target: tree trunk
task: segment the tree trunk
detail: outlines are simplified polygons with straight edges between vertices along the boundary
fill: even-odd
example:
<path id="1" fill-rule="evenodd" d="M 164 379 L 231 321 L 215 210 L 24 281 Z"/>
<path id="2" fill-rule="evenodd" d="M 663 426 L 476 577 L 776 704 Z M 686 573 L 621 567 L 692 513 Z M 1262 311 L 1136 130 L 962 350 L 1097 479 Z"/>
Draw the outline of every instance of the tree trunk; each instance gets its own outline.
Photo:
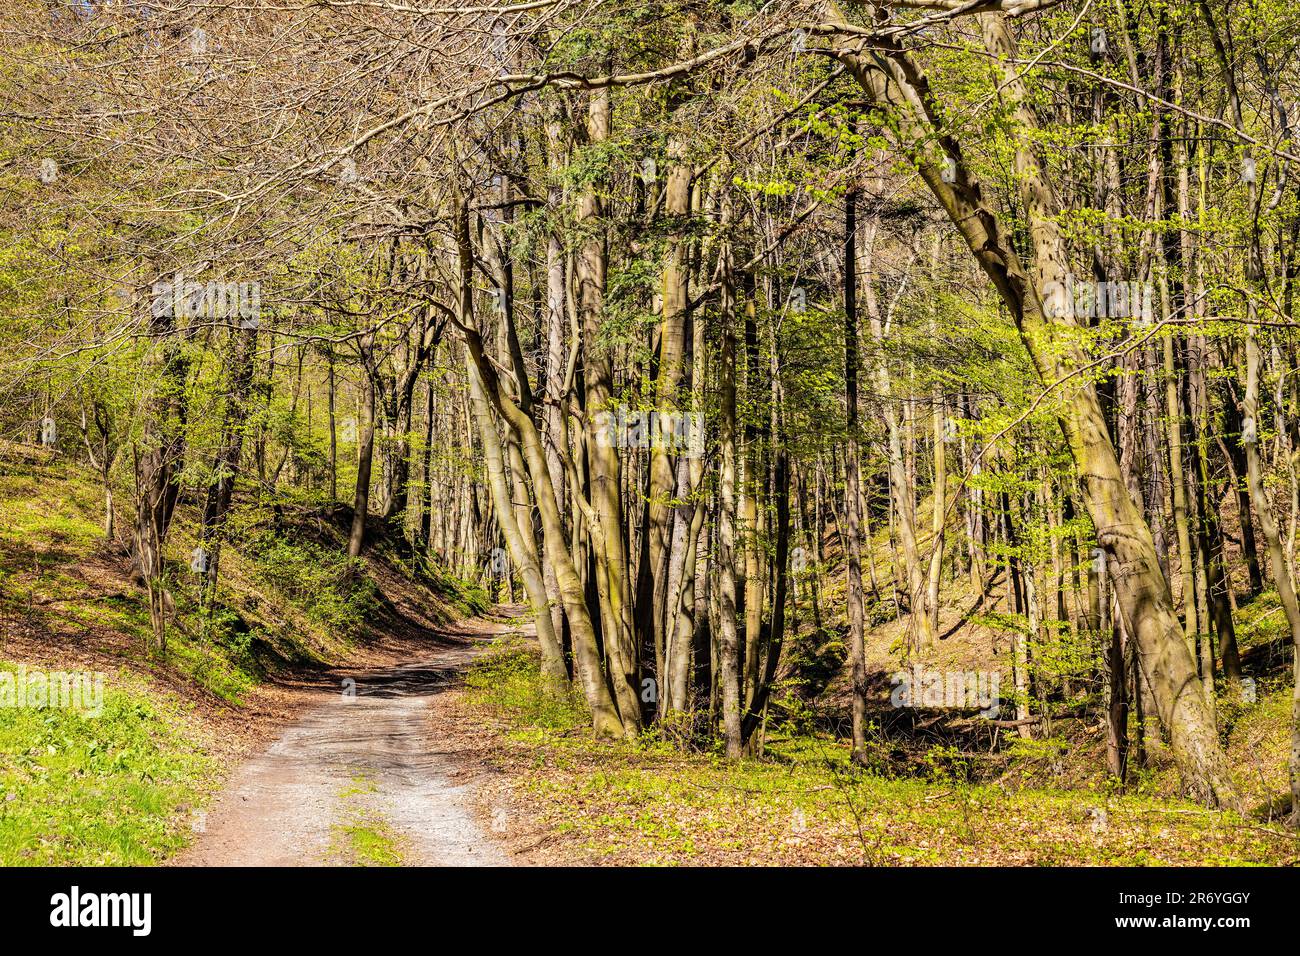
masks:
<path id="1" fill-rule="evenodd" d="M 588 529 L 599 534 L 601 545 L 594 548 L 600 575 L 598 586 L 609 627 L 603 637 L 618 712 L 627 736 L 636 736 L 640 727 L 637 645 L 633 625 L 629 571 L 624 535 L 619 450 L 597 423 L 614 411 L 613 365 L 607 348 L 601 341 L 607 261 L 607 240 L 602 223 L 604 212 L 597 183 L 582 194 L 578 215 L 579 229 L 585 237 L 577 255 L 578 306 L 583 326 L 585 406 L 588 422 L 587 446 L 591 502 L 599 528 Z M 591 144 L 598 149 L 608 138 L 611 120 L 610 91 L 606 87 L 590 94 L 587 130 Z"/>
<path id="2" fill-rule="evenodd" d="M 376 397 L 373 377 L 368 377 L 366 393 L 367 399 L 366 422 L 359 448 L 358 466 L 353 499 L 353 519 L 348 542 L 348 556 L 355 559 L 360 556 L 365 545 L 366 522 L 369 506 L 376 426 Z"/>
<path id="3" fill-rule="evenodd" d="M 207 552 L 206 596 L 209 601 L 213 595 L 218 581 L 221 550 L 225 527 L 232 502 L 236 479 L 240 471 L 244 436 L 250 414 L 249 399 L 255 364 L 256 329 L 244 328 L 232 333 L 232 359 L 228 401 L 224 418 L 221 443 L 213 468 L 213 478 L 209 483 L 200 532 L 200 542 Z"/>
<path id="4" fill-rule="evenodd" d="M 847 606 L 849 622 L 849 657 L 852 686 L 852 756 L 855 762 L 864 763 L 866 759 L 867 692 L 865 650 L 865 603 L 862 573 L 861 467 L 858 440 L 857 250 L 856 190 L 851 188 L 845 195 L 845 230 L 843 255 L 845 318 L 844 341 L 845 363 L 846 438 L 845 449 L 846 489 L 844 538 L 847 561 Z"/>
<path id="5" fill-rule="evenodd" d="M 740 650 L 737 629 L 735 534 L 736 516 L 735 484 L 736 480 L 736 347 L 732 324 L 734 317 L 734 302 L 728 261 L 724 261 L 724 286 L 721 307 L 722 339 L 720 369 L 720 453 L 718 543 L 717 554 L 719 635 L 718 650 L 723 731 L 727 757 L 741 757 L 742 745 Z M 729 260 L 731 250 L 724 250 L 724 260 Z"/>

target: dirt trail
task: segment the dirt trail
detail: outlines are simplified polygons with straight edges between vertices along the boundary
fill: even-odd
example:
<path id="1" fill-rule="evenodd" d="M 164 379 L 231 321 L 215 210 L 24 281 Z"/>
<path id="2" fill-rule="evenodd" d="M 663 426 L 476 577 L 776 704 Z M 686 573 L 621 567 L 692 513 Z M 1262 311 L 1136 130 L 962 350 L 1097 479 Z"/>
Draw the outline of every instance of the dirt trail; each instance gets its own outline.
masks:
<path id="1" fill-rule="evenodd" d="M 429 733 L 428 708 L 433 695 L 446 688 L 491 639 L 517 630 L 499 618 L 466 621 L 437 635 L 440 646 L 419 650 L 417 662 L 350 674 L 340 669 L 332 688 L 319 691 L 321 701 L 290 726 L 264 751 L 242 764 L 231 776 L 213 806 L 195 821 L 198 834 L 192 846 L 173 861 L 182 866 L 225 866 L 345 865 L 375 861 L 411 865 L 510 865 L 510 857 L 486 835 L 469 808 L 470 784 L 454 778 L 458 768 Z M 355 679 L 354 695 L 344 681 Z"/>

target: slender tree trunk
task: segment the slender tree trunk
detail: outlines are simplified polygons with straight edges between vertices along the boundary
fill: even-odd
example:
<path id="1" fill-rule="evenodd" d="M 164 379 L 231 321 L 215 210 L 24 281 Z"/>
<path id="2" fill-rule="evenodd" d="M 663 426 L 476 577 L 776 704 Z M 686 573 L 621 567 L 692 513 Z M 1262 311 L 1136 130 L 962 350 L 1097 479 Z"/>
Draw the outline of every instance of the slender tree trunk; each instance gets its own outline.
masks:
<path id="1" fill-rule="evenodd" d="M 738 758 L 742 752 L 740 648 L 737 630 L 735 532 L 736 520 L 736 345 L 731 323 L 734 319 L 734 301 L 730 293 L 730 274 L 724 276 L 722 311 L 722 329 L 720 399 L 720 446 L 721 460 L 719 480 L 720 505 L 717 558 L 719 631 L 718 662 L 720 675 L 722 720 L 727 757 Z M 729 272 L 729 262 L 724 261 L 724 272 Z M 725 250 L 723 259 L 729 259 L 731 251 Z"/>
<path id="2" fill-rule="evenodd" d="M 849 657 L 852 686 L 852 755 L 855 762 L 866 763 L 867 689 L 865 651 L 865 603 L 862 573 L 861 465 L 858 438 L 857 254 L 857 191 L 851 188 L 845 195 L 846 220 L 843 256 L 845 316 L 844 344 L 845 360 L 846 428 L 845 458 L 846 462 L 845 538 L 847 565 L 847 606 L 849 622 Z"/>
<path id="3" fill-rule="evenodd" d="M 336 405 L 336 383 L 334 359 L 331 354 L 328 360 L 327 380 L 328 384 L 328 415 L 329 437 L 329 499 L 331 503 L 338 500 L 337 477 L 337 428 Z"/>
<path id="4" fill-rule="evenodd" d="M 367 399 L 366 422 L 359 446 L 358 466 L 353 499 L 353 518 L 348 545 L 348 555 L 352 558 L 358 558 L 364 550 L 367 514 L 369 508 L 371 479 L 374 453 L 376 422 L 376 392 L 373 377 L 369 377 L 366 392 Z"/>

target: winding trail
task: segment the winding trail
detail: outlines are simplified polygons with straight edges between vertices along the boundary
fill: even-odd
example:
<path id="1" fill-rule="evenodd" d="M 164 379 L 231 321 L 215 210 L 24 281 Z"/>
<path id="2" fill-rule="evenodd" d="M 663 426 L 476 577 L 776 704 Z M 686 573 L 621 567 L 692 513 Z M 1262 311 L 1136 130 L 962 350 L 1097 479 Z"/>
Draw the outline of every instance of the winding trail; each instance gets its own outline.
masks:
<path id="1" fill-rule="evenodd" d="M 332 687 L 320 687 L 320 700 L 264 750 L 235 769 L 211 809 L 196 819 L 196 841 L 172 862 L 187 866 L 306 866 L 384 862 L 408 865 L 510 865 L 509 855 L 487 836 L 471 812 L 469 784 L 454 779 L 456 766 L 430 735 L 429 706 L 432 696 L 448 687 L 493 638 L 517 631 L 501 619 L 473 619 L 437 634 L 441 647 L 420 649 L 418 662 L 348 674 L 339 669 Z M 344 681 L 355 680 L 354 693 Z"/>

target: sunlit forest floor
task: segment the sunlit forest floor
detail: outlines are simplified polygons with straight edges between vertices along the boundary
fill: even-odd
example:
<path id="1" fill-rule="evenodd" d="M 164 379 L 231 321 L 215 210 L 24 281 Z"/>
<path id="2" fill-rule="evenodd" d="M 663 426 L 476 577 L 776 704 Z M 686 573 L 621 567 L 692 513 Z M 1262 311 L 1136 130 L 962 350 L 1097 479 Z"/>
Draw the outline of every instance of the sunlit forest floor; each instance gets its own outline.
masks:
<path id="1" fill-rule="evenodd" d="M 898 743 L 879 735 L 880 766 L 866 772 L 850 765 L 846 744 L 825 734 L 769 734 L 766 757 L 732 764 L 710 751 L 688 753 L 653 737 L 635 745 L 593 742 L 578 701 L 554 701 L 542 693 L 532 652 L 516 643 L 472 671 L 465 692 L 440 697 L 434 704 L 434 732 L 455 741 L 464 758 L 493 775 L 480 808 L 524 860 L 542 864 L 580 861 L 613 865 L 1209 865 L 1294 864 L 1300 861 L 1300 838 L 1282 829 L 1162 795 L 1152 776 L 1128 793 L 1039 782 L 1053 771 L 1066 783 L 1092 755 L 1071 750 L 1069 741 L 1040 742 L 1007 757 L 997 778 L 973 783 L 971 769 L 955 746 L 937 743 L 919 768 L 904 759 Z M 1243 721 L 1234 733 L 1234 753 L 1243 758 L 1258 732 Z M 1286 711 L 1268 704 L 1280 722 Z M 1243 775 L 1252 767 L 1238 760 Z"/>
<path id="2" fill-rule="evenodd" d="M 834 542 L 828 542 L 820 630 L 803 610 L 762 739 L 763 754 L 730 764 L 693 728 L 655 729 L 634 745 L 593 742 L 580 701 L 542 694 L 531 643 L 509 642 L 471 672 L 464 690 L 433 699 L 431 733 L 477 781 L 482 828 L 521 861 L 639 864 L 1290 864 L 1300 861 L 1300 839 L 1272 823 L 1284 790 L 1288 688 L 1282 618 L 1270 593 L 1238 606 L 1238 631 L 1247 672 L 1257 683 L 1254 703 L 1221 694 L 1220 724 L 1238 780 L 1253 809 L 1248 819 L 1213 812 L 1184 799 L 1153 720 L 1122 792 L 1105 772 L 1104 732 L 1080 680 L 1077 699 L 1052 700 L 1030 740 L 964 713 L 891 708 L 889 675 L 901 663 L 905 617 L 877 602 L 867 648 L 875 690 L 869 768 L 852 767 L 844 741 L 843 599 Z M 126 577 L 124 551 L 103 539 L 101 491 L 91 475 L 34 451 L 0 465 L 0 666 L 99 671 L 107 675 L 104 713 L 94 720 L 54 709 L 0 709 L 0 863 L 145 864 L 167 860 L 193 841 L 203 811 L 232 767 L 292 718 L 332 666 L 399 662 L 410 649 L 409 632 L 487 610 L 488 595 L 431 569 L 383 535 L 362 570 L 350 569 L 342 553 L 344 521 L 320 508 L 273 509 L 245 500 L 236 511 L 236 544 L 224 556 L 221 608 L 208 618 L 193 604 L 187 566 L 178 561 L 173 576 L 177 604 L 165 661 L 144 652 L 149 619 L 141 590 Z M 998 637 L 999 586 L 975 614 L 962 581 L 945 585 L 939 642 L 923 659 L 939 670 L 1010 669 Z M 188 553 L 195 503 L 182 500 L 175 553 Z M 875 541 L 875 577 L 888 581 L 887 541 Z"/>
<path id="3" fill-rule="evenodd" d="M 905 668 L 906 620 L 886 599 L 871 602 L 866 642 L 872 705 L 868 769 L 849 763 L 843 570 L 833 534 L 822 543 L 828 570 L 822 577 L 822 628 L 814 628 L 804 607 L 764 731 L 763 755 L 735 765 L 721 759 L 718 747 L 689 733 L 653 731 L 636 746 L 593 743 L 580 703 L 551 701 L 540 691 L 530 647 L 503 647 L 497 660 L 479 666 L 462 698 L 439 701 L 440 733 L 456 727 L 480 764 L 503 773 L 489 813 L 515 820 L 514 845 L 539 860 L 558 862 L 568 856 L 615 864 L 1099 864 L 1154 865 L 1293 864 L 1300 861 L 1300 838 L 1277 824 L 1286 811 L 1291 651 L 1275 591 L 1237 600 L 1235 619 L 1245 675 L 1253 682 L 1253 701 L 1219 683 L 1218 715 L 1221 732 L 1249 817 L 1215 813 L 1186 800 L 1155 717 L 1131 718 L 1128 778 L 1121 788 L 1107 772 L 1105 734 L 1093 661 L 1059 653 L 1050 640 L 1034 650 L 1039 667 L 1073 691 L 1033 705 L 1040 720 L 1028 737 L 983 720 L 970 710 L 891 707 L 891 674 Z M 1001 671 L 1004 699 L 1012 690 L 1005 583 L 996 577 L 981 599 L 965 577 L 944 578 L 937 645 L 912 658 L 937 671 Z M 873 541 L 874 576 L 884 596 L 891 576 L 887 530 Z"/>

